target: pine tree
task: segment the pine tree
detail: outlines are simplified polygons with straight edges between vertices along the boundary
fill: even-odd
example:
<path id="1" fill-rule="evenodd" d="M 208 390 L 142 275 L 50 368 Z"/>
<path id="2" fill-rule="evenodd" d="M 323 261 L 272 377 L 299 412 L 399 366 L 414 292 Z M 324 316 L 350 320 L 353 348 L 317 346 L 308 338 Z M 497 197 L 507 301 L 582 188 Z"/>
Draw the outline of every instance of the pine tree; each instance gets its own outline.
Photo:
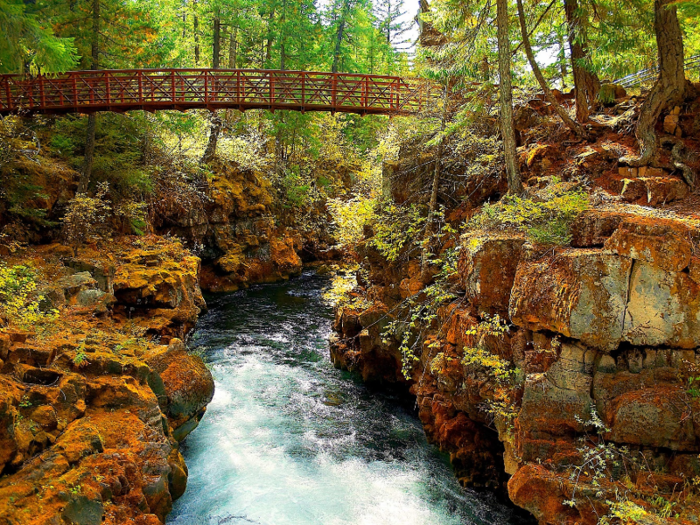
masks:
<path id="1" fill-rule="evenodd" d="M 513 120 L 511 67 L 511 54 L 509 34 L 508 0 L 496 0 L 497 16 L 496 15 L 498 42 L 500 109 L 501 130 L 503 135 L 504 153 L 509 193 L 516 194 L 521 194 L 524 190 L 517 162 L 515 132 Z"/>
<path id="2" fill-rule="evenodd" d="M 74 67 L 77 61 L 75 45 L 72 38 L 62 38 L 55 35 L 47 22 L 51 21 L 30 11 L 31 6 L 21 0 L 0 0 L 0 25 L 3 29 L 3 35 L 0 39 L 0 73 L 46 73 L 61 72 Z"/>

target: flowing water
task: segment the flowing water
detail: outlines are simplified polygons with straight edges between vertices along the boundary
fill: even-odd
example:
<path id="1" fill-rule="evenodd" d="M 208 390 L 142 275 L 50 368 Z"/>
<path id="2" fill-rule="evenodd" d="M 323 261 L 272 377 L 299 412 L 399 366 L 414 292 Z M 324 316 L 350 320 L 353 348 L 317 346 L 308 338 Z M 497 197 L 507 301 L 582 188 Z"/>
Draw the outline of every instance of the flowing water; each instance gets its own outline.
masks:
<path id="1" fill-rule="evenodd" d="M 463 490 L 459 486 L 444 455 L 428 444 L 416 415 L 389 395 L 369 391 L 355 376 L 334 369 L 328 358 L 328 338 L 331 333 L 332 310 L 323 302 L 322 293 L 328 281 L 309 272 L 284 284 L 258 286 L 239 292 L 209 298 L 210 311 L 199 323 L 192 344 L 201 345 L 216 382 L 216 393 L 201 424 L 185 441 L 183 451 L 190 473 L 186 494 L 175 503 L 168 525 L 393 525 L 520 524 L 508 509 L 493 502 L 485 495 Z"/>

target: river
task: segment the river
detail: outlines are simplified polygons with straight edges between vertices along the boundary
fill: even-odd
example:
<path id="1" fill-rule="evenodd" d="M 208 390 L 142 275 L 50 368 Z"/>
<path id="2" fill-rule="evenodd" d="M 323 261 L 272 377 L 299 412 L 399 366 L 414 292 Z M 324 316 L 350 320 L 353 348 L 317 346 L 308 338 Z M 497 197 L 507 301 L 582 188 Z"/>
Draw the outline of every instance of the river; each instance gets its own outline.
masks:
<path id="1" fill-rule="evenodd" d="M 199 347 L 214 376 L 217 391 L 199 427 L 186 439 L 182 449 L 190 472 L 186 494 L 175 503 L 168 525 L 455 525 L 459 524 L 502 525 L 521 523 L 507 507 L 499 505 L 490 495 L 461 489 L 453 474 L 447 458 L 427 442 L 415 412 L 390 395 L 369 390 L 353 375 L 334 369 L 328 357 L 328 338 L 331 333 L 332 311 L 321 296 L 329 281 L 306 271 L 301 277 L 285 283 L 252 287 L 238 292 L 208 297 L 210 311 L 200 320 L 190 345 Z"/>

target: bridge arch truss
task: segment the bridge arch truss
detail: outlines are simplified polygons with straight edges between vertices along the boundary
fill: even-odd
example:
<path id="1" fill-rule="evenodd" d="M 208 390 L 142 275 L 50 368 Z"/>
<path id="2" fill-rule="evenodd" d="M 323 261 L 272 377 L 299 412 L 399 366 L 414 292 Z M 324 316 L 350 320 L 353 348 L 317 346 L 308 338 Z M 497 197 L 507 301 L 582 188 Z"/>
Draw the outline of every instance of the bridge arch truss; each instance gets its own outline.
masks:
<path id="1" fill-rule="evenodd" d="M 124 70 L 75 71 L 55 76 L 42 75 L 31 77 L 16 75 L 0 75 L 0 114 L 24 112 L 57 114 L 105 111 L 122 112 L 132 110 L 156 111 L 166 109 L 183 110 L 199 108 L 212 110 L 232 108 L 244 111 L 248 109 L 343 112 L 361 114 L 408 114 L 421 112 L 432 97 L 439 95 L 435 86 L 416 80 L 405 80 L 399 77 L 376 75 L 298 71 L 235 69 L 138 69 Z"/>

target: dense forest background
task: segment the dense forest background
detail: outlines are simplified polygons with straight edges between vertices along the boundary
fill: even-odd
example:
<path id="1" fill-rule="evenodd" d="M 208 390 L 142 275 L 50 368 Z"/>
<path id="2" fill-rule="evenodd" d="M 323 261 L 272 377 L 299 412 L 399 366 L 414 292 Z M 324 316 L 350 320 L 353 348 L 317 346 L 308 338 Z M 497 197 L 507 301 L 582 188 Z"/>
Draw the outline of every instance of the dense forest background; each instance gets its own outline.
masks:
<path id="1" fill-rule="evenodd" d="M 695 19 L 700 9 L 696 1 L 618 1 L 509 2 L 437 0 L 433 3 L 384 0 L 332 0 L 323 2 L 283 0 L 118 1 L 106 0 L 35 1 L 1 0 L 0 21 L 6 36 L 0 43 L 0 73 L 50 74 L 72 69 L 192 67 L 310 70 L 421 76 L 443 85 L 455 104 L 439 104 L 411 123 L 379 117 L 337 116 L 314 114 L 227 111 L 224 116 L 202 111 L 89 115 L 22 123 L 28 127 L 52 126 L 49 148 L 82 174 L 78 190 L 93 192 L 100 182 L 109 182 L 114 198 L 143 203 L 156 186 L 165 164 L 184 163 L 194 173 L 218 158 L 274 173 L 276 187 L 291 196 L 291 206 L 303 204 L 298 189 L 305 195 L 317 190 L 326 193 L 328 177 L 313 167 L 319 161 L 334 158 L 363 167 L 352 171 L 378 174 L 380 161 L 398 153 L 397 132 L 406 138 L 417 134 L 430 149 L 485 114 L 498 114 L 497 96 L 505 119 L 512 120 L 511 84 L 517 87 L 515 97 L 526 97 L 530 88 L 576 89 L 576 123 L 561 112 L 565 124 L 581 135 L 590 110 L 599 102 L 600 86 L 647 69 L 646 84 L 627 80 L 632 89 L 649 88 L 656 78 L 658 28 L 654 27 L 655 13 L 673 10 L 682 32 L 688 79 L 697 78 L 700 41 Z M 507 125 L 503 129 L 508 177 L 514 178 L 514 138 Z M 21 133 L 10 120 L 3 123 L 6 133 Z M 499 81 L 507 70 L 509 83 Z"/>

